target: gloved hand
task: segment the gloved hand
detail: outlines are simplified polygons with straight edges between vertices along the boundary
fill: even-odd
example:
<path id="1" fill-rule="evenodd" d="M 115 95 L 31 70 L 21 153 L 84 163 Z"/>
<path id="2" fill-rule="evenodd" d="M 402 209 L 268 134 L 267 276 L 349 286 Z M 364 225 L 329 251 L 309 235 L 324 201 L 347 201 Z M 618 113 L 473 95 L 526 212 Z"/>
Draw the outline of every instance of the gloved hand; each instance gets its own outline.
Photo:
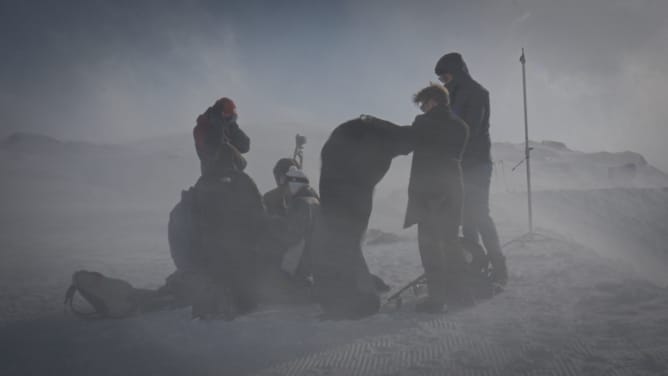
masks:
<path id="1" fill-rule="evenodd" d="M 359 118 L 363 121 L 377 121 L 381 119 L 375 117 L 371 115 L 365 114 L 361 114 Z"/>

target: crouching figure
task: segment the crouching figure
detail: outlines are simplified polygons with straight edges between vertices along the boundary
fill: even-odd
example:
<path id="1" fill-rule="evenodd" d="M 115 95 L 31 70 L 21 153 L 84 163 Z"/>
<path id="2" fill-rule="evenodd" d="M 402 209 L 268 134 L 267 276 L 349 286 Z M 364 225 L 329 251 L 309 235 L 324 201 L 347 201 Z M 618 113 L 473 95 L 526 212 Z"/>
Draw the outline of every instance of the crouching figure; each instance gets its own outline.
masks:
<path id="1" fill-rule="evenodd" d="M 168 229 L 170 251 L 178 272 L 168 278 L 164 288 L 182 302 L 193 306 L 193 317 L 220 316 L 229 320 L 239 314 L 252 310 L 257 304 L 253 289 L 256 278 L 256 250 L 258 242 L 258 233 L 265 231 L 267 221 L 260 193 L 252 179 L 231 163 L 217 175 L 203 175 L 194 186 L 182 193 L 182 199 L 171 212 Z"/>
<path id="2" fill-rule="evenodd" d="M 380 307 L 380 299 L 376 280 L 370 272 L 362 253 L 361 244 L 366 232 L 371 212 L 374 187 L 386 174 L 394 157 L 410 153 L 412 149 L 410 133 L 410 127 L 403 127 L 372 117 L 362 117 L 342 124 L 333 131 L 321 151 L 320 197 L 321 201 L 320 213 L 315 224 L 312 242 L 311 260 L 316 298 L 324 312 L 325 317 L 348 319 L 359 318 L 377 313 Z"/>

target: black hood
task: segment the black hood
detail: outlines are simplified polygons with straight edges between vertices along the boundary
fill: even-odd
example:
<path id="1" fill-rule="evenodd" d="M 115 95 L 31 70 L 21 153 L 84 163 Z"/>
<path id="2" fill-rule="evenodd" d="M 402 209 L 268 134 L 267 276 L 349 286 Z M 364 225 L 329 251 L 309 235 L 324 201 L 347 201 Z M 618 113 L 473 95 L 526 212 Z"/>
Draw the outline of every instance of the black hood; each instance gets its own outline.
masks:
<path id="1" fill-rule="evenodd" d="M 463 73 L 468 75 L 468 69 L 460 53 L 455 52 L 444 54 L 438 61 L 435 67 L 435 74 L 438 76 L 449 73 L 456 77 Z"/>

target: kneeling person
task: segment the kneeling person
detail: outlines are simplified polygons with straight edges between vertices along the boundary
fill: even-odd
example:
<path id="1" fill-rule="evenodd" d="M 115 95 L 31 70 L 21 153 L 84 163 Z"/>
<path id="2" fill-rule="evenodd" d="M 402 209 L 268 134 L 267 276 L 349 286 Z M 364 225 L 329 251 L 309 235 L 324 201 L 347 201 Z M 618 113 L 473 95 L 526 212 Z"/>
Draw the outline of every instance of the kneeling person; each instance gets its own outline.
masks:
<path id="1" fill-rule="evenodd" d="M 303 172 L 297 168 L 297 163 L 291 159 L 285 158 L 278 161 L 274 169 L 274 176 L 278 187 L 264 194 L 263 200 L 269 219 L 268 232 L 263 242 L 262 264 L 274 271 L 280 270 L 283 275 L 287 275 L 291 283 L 302 287 L 310 285 L 310 275 L 309 249 L 311 233 L 320 204 L 318 195 L 309 184 L 309 180 Z"/>

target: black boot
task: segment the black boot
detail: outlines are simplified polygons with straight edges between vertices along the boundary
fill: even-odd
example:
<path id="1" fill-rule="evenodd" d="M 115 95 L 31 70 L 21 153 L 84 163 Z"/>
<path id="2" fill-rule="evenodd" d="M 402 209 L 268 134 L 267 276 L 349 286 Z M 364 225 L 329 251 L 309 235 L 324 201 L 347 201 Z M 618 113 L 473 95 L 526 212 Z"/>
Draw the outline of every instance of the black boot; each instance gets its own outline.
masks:
<path id="1" fill-rule="evenodd" d="M 492 282 L 501 286 L 506 286 L 508 279 L 508 273 L 506 264 L 506 260 L 505 256 L 501 255 L 490 257 L 492 268 L 491 278 Z"/>

